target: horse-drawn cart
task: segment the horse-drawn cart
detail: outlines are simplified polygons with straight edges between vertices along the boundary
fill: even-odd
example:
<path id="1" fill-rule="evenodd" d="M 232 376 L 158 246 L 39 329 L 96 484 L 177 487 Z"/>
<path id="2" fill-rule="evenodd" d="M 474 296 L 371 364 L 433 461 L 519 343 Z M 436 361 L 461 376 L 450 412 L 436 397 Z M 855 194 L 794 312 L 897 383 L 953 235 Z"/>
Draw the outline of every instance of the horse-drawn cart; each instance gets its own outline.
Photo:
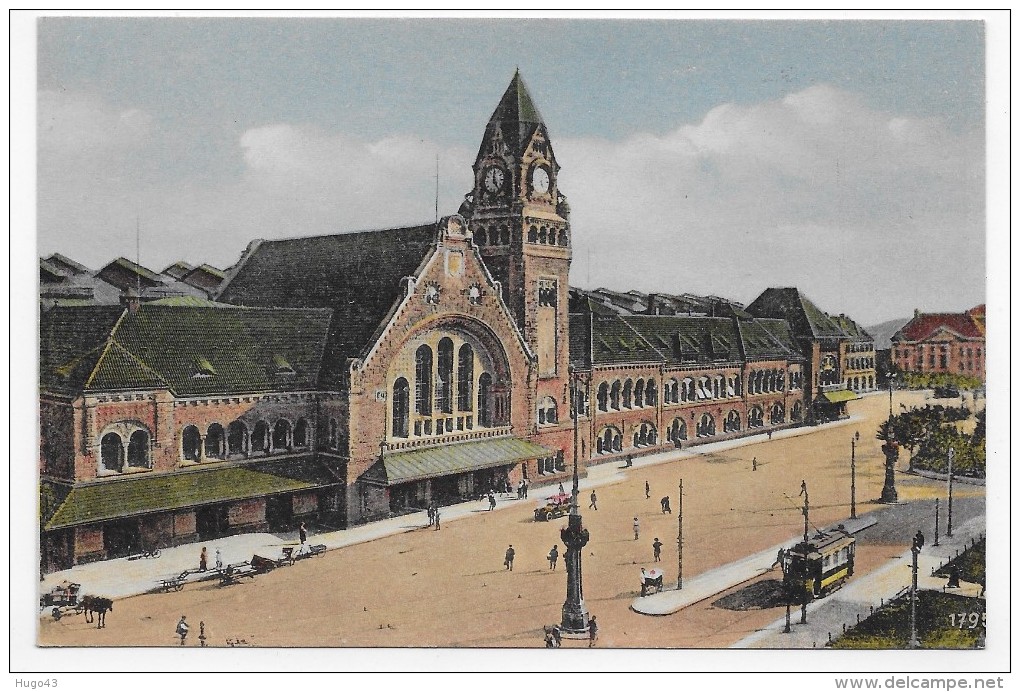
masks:
<path id="1" fill-rule="evenodd" d="M 643 597 L 651 593 L 661 592 L 663 585 L 663 572 L 659 569 L 647 569 L 641 568 L 641 591 L 640 595 Z"/>
<path id="2" fill-rule="evenodd" d="M 220 585 L 225 586 L 240 583 L 241 578 L 253 578 L 260 573 L 259 569 L 252 565 L 251 560 L 238 563 L 230 564 L 219 570 Z"/>
<path id="3" fill-rule="evenodd" d="M 44 609 L 48 607 L 52 608 L 51 615 L 57 621 L 67 612 L 81 613 L 84 609 L 80 597 L 81 584 L 65 582 L 54 587 L 49 593 L 43 594 L 40 600 L 40 607 Z"/>

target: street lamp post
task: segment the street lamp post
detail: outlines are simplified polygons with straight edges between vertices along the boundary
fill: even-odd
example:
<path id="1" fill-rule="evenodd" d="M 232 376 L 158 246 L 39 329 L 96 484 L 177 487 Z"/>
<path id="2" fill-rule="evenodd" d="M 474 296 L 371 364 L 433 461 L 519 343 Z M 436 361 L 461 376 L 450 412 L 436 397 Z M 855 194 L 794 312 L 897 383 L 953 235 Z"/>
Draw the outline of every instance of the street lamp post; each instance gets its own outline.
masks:
<path id="1" fill-rule="evenodd" d="M 947 513 L 947 528 L 946 537 L 952 537 L 952 499 L 953 477 L 953 463 L 955 455 L 955 449 L 951 448 L 948 451 L 948 490 Z"/>
<path id="2" fill-rule="evenodd" d="M 939 507 L 940 499 L 935 497 L 935 536 L 933 546 L 939 546 L 939 520 L 940 516 L 939 511 Z"/>
<path id="3" fill-rule="evenodd" d="M 918 557 L 921 547 L 915 538 L 912 544 L 912 577 L 910 593 L 910 633 L 909 648 L 913 649 L 917 648 L 919 643 L 917 638 L 916 621 L 916 606 L 917 592 L 918 570 Z"/>
<path id="4" fill-rule="evenodd" d="M 569 372 L 571 396 L 571 411 L 573 419 L 573 436 L 574 440 L 573 457 L 572 495 L 568 525 L 561 529 L 561 539 L 565 546 L 564 560 L 566 568 L 567 578 L 566 598 L 563 604 L 561 628 L 565 634 L 579 636 L 583 635 L 587 632 L 589 623 L 589 613 L 583 599 L 582 570 L 582 549 L 589 541 L 589 531 L 583 527 L 579 506 L 578 437 L 578 420 L 580 411 L 581 397 L 578 385 L 585 378 L 571 368 Z"/>
<path id="5" fill-rule="evenodd" d="M 892 404 L 892 393 L 894 373 L 890 372 L 888 376 L 889 380 L 889 417 L 885 444 L 881 447 L 886 458 L 885 481 L 880 499 L 884 503 L 894 503 L 898 501 L 898 496 L 895 486 L 895 467 L 899 452 L 899 446 L 895 438 L 893 427 L 894 422 Z"/>
<path id="6" fill-rule="evenodd" d="M 852 453 L 851 454 L 851 510 L 850 519 L 857 519 L 856 510 L 856 500 L 855 477 L 855 444 L 861 438 L 858 430 L 854 435 L 851 440 Z"/>

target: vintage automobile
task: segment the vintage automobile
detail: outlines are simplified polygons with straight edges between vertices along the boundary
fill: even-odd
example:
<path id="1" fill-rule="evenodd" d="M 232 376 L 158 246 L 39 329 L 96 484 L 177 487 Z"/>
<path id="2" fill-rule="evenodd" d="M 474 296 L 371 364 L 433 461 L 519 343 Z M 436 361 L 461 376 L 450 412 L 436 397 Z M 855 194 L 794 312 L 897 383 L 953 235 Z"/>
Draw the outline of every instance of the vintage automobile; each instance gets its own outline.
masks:
<path id="1" fill-rule="evenodd" d="M 568 514 L 570 510 L 571 500 L 571 495 L 564 493 L 559 493 L 541 501 L 539 507 L 535 509 L 534 516 L 536 521 L 548 521 Z"/>

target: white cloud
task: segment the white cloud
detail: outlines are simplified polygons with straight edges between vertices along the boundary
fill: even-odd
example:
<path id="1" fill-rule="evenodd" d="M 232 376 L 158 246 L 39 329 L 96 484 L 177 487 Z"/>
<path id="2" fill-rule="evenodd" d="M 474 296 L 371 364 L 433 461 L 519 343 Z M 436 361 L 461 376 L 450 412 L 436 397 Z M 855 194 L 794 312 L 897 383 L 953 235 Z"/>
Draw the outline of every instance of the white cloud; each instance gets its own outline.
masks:
<path id="1" fill-rule="evenodd" d="M 984 296 L 953 296 L 946 275 L 976 291 L 983 283 L 983 154 L 979 135 L 952 133 L 941 122 L 873 110 L 858 96 L 824 84 L 767 103 L 719 105 L 697 123 L 681 123 L 664 135 L 637 133 L 621 141 L 558 138 L 554 143 L 562 170 L 560 183 L 572 206 L 575 252 L 572 280 L 576 285 L 715 293 L 747 301 L 768 285 L 801 285 L 824 309 L 868 316 L 877 301 L 869 289 L 881 285 L 893 316 L 917 305 L 940 307 L 939 296 L 977 303 Z M 143 232 L 142 261 L 158 269 L 178 259 L 229 266 L 251 239 L 309 235 L 431 221 L 434 211 L 437 143 L 401 134 L 372 141 L 307 125 L 272 123 L 238 132 L 232 146 L 220 147 L 234 158 L 218 165 L 233 172 L 208 180 L 186 169 L 169 171 L 151 159 L 152 151 L 174 151 L 182 141 L 156 128 L 154 116 L 138 109 L 117 109 L 85 97 L 43 91 L 40 95 L 40 253 L 60 251 L 95 267 L 133 249 L 134 217 L 140 216 Z M 475 137 L 468 147 L 440 150 L 440 214 L 454 212 L 470 186 Z M 854 288 L 866 276 L 869 292 Z"/>

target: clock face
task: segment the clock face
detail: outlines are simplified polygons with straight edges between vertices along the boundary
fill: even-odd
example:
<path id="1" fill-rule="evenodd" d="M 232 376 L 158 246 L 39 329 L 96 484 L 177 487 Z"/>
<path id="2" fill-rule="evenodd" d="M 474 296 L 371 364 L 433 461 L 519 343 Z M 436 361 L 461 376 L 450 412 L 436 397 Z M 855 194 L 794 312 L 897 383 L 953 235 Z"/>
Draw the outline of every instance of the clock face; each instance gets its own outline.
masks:
<path id="1" fill-rule="evenodd" d="M 496 192 L 500 190 L 503 184 L 505 175 L 502 169 L 497 167 L 492 167 L 487 170 L 484 176 L 484 184 L 486 189 L 490 192 Z"/>
<path id="2" fill-rule="evenodd" d="M 532 185 L 535 192 L 544 193 L 548 192 L 550 185 L 550 178 L 548 170 L 544 167 L 539 166 L 534 169 L 532 176 Z"/>

